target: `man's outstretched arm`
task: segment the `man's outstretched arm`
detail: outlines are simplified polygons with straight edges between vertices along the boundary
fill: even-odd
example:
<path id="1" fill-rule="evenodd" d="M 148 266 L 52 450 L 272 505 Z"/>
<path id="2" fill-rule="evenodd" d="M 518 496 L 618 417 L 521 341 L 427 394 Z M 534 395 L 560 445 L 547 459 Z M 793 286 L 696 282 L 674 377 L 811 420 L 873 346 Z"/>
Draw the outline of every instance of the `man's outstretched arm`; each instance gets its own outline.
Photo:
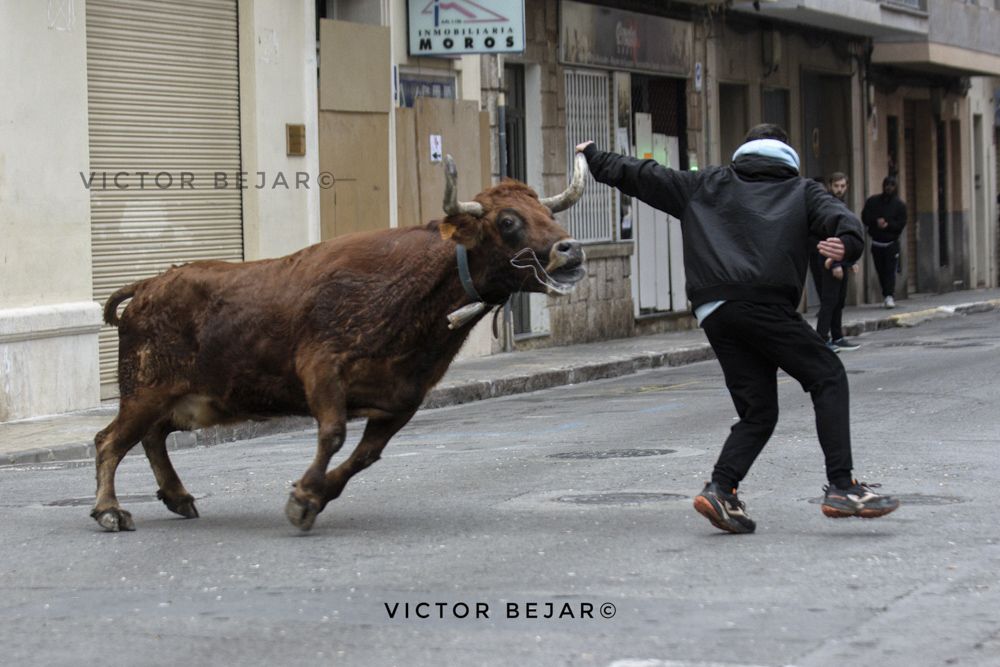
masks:
<path id="1" fill-rule="evenodd" d="M 639 159 L 610 152 L 599 151 L 592 140 L 576 145 L 576 151 L 582 153 L 587 159 L 591 173 L 596 181 L 615 187 L 621 191 L 673 216 L 680 218 L 692 194 L 697 186 L 697 173 L 669 169 L 651 159 Z"/>

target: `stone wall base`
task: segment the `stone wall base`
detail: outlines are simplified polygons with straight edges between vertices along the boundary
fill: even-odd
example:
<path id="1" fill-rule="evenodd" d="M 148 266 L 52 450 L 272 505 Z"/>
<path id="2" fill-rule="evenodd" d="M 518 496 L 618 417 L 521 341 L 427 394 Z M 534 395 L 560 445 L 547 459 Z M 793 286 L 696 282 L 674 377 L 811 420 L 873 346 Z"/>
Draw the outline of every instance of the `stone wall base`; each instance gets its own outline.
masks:
<path id="1" fill-rule="evenodd" d="M 91 408 L 100 405 L 98 334 L 101 324 L 101 309 L 97 303 L 90 301 L 11 309 L 0 309 L 0 422 Z"/>

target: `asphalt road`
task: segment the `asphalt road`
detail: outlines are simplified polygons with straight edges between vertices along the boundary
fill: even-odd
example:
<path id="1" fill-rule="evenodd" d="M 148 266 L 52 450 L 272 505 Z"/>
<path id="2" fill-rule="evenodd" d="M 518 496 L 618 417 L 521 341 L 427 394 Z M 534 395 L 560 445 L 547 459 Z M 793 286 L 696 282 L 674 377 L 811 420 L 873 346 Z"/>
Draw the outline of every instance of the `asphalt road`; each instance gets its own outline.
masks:
<path id="1" fill-rule="evenodd" d="M 825 481 L 809 398 L 790 377 L 781 379 L 782 421 L 740 492 L 759 528 L 753 536 L 720 534 L 690 507 L 735 416 L 715 361 L 419 414 L 391 443 L 382 460 L 354 480 L 308 534 L 299 534 L 282 515 L 287 491 L 314 455 L 313 434 L 303 433 L 175 452 L 173 462 L 198 503 L 202 519 L 180 520 L 155 501 L 153 477 L 138 446 L 120 467 L 118 490 L 124 506 L 134 514 L 137 533 L 104 534 L 88 516 L 94 486 L 91 461 L 0 468 L 0 663 L 6 665 L 588 665 L 638 667 L 717 665 L 1000 665 L 1000 524 L 996 491 L 1000 486 L 1000 314 L 991 312 L 865 335 L 862 349 L 841 355 L 851 377 L 856 473 L 902 497 L 905 506 L 891 516 L 873 521 L 825 519 L 817 505 Z"/>

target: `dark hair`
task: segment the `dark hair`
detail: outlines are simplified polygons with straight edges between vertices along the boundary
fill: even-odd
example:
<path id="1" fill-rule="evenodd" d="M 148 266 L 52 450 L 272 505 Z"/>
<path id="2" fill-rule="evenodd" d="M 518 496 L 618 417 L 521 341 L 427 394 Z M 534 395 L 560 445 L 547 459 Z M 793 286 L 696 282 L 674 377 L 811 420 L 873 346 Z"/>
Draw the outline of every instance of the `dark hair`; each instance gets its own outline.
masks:
<path id="1" fill-rule="evenodd" d="M 779 125 L 768 123 L 764 123 L 755 126 L 748 131 L 744 139 L 744 143 L 747 142 L 760 139 L 774 139 L 787 144 L 789 141 L 786 133 Z"/>
<path id="2" fill-rule="evenodd" d="M 831 184 L 837 181 L 844 180 L 848 180 L 847 176 L 845 173 L 837 171 L 838 172 L 834 172 L 829 176 L 828 183 Z"/>

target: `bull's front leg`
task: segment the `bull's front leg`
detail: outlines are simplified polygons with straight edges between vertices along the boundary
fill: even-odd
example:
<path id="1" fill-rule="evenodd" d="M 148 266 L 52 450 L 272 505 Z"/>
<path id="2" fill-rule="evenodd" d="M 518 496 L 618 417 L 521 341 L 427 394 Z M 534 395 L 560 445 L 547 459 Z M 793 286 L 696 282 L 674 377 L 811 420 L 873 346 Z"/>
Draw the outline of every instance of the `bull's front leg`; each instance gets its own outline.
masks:
<path id="1" fill-rule="evenodd" d="M 286 505 L 286 515 L 291 523 L 304 531 L 310 530 L 325 504 L 326 472 L 331 459 L 343 445 L 346 435 L 346 400 L 339 378 L 331 375 L 305 383 L 310 407 L 318 423 L 318 443 L 315 458 L 300 480 L 295 485 Z"/>
<path id="2" fill-rule="evenodd" d="M 415 410 L 393 416 L 382 418 L 369 418 L 362 439 L 350 456 L 340 465 L 326 475 L 326 492 L 324 504 L 339 497 L 347 483 L 354 475 L 371 465 L 380 458 L 381 453 L 388 442 L 414 415 Z"/>

